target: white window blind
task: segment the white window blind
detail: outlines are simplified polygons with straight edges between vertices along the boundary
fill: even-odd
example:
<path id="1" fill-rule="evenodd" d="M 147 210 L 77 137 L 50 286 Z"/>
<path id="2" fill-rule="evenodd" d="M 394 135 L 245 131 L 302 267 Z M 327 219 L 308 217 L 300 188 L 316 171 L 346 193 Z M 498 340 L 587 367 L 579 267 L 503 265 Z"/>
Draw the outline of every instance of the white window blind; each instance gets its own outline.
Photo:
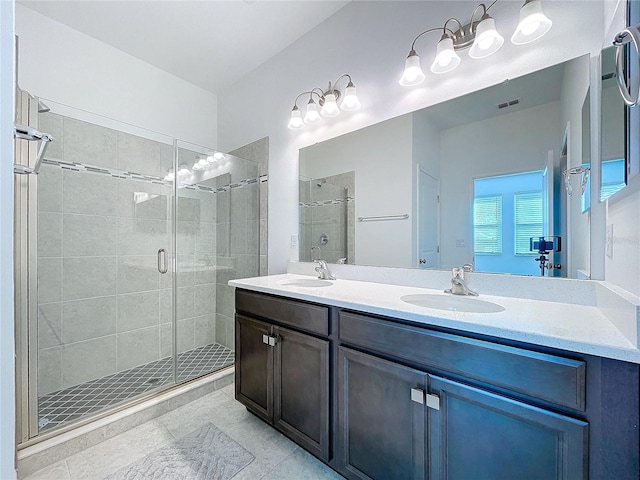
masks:
<path id="1" fill-rule="evenodd" d="M 603 201 L 611 196 L 615 193 L 622 189 L 626 185 L 624 181 L 616 181 L 612 182 L 602 183 L 601 188 L 600 196 L 600 200 Z"/>
<path id="2" fill-rule="evenodd" d="M 528 192 L 519 192 L 514 195 L 515 227 L 515 255 L 535 255 L 538 253 L 530 251 L 530 238 L 543 236 L 543 200 L 541 191 L 532 191 Z"/>
<path id="3" fill-rule="evenodd" d="M 480 196 L 474 198 L 474 254 L 500 255 L 502 252 L 502 195 L 491 195 L 489 196 Z"/>

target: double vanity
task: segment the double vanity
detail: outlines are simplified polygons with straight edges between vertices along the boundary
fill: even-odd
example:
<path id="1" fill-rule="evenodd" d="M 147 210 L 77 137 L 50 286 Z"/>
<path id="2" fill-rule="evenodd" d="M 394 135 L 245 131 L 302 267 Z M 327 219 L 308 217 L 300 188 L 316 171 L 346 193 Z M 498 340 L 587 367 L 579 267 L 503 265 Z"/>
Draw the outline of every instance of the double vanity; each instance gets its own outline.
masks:
<path id="1" fill-rule="evenodd" d="M 480 297 L 456 296 L 442 292 L 448 285 L 443 273 L 409 272 L 387 283 L 378 282 L 381 270 L 363 268 L 360 274 L 371 281 L 351 279 L 347 269 L 337 274 L 339 280 L 326 280 L 296 273 L 230 281 L 236 288 L 236 396 L 247 408 L 349 479 L 616 479 L 639 478 L 640 352 L 637 347 L 638 305 L 601 282 L 556 281 L 540 283 L 538 278 L 473 275 L 473 285 Z M 307 273 L 303 263 L 289 270 Z M 503 295 L 494 295 L 506 279 Z"/>

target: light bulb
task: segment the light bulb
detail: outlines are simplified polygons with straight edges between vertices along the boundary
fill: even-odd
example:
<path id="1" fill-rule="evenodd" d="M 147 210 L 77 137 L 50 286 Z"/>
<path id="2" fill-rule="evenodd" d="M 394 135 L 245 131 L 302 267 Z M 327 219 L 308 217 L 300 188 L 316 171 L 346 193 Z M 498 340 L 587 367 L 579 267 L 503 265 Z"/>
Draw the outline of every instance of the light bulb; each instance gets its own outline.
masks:
<path id="1" fill-rule="evenodd" d="M 341 108 L 346 111 L 353 111 L 357 110 L 362 106 L 357 96 L 356 88 L 350 80 L 345 90 L 345 94 L 343 99 L 341 103 Z"/>
<path id="2" fill-rule="evenodd" d="M 460 58 L 455 51 L 452 38 L 448 36 L 443 36 L 437 45 L 436 55 L 431 67 L 431 71 L 434 73 L 439 74 L 448 72 L 456 68 L 460 62 Z"/>
<path id="3" fill-rule="evenodd" d="M 469 56 L 476 59 L 483 58 L 491 55 L 500 49 L 504 42 L 504 38 L 496 31 L 494 19 L 485 14 L 476 28 L 474 42 L 469 52 Z"/>
<path id="4" fill-rule="evenodd" d="M 325 95 L 323 105 L 320 113 L 326 117 L 334 117 L 340 115 L 340 110 L 338 107 L 335 94 L 333 92 Z"/>
<path id="5" fill-rule="evenodd" d="M 290 120 L 288 126 L 288 128 L 293 129 L 300 129 L 304 127 L 304 123 L 302 119 L 301 113 L 296 105 L 295 107 L 294 105 L 293 111 L 292 109 Z"/>
<path id="6" fill-rule="evenodd" d="M 552 21 L 546 16 L 542 10 L 541 0 L 533 0 L 525 2 L 520 11 L 518 26 L 511 38 L 511 42 L 516 45 L 522 45 L 537 40 L 548 32 L 552 25 Z"/>
<path id="7" fill-rule="evenodd" d="M 425 78 L 425 76 L 420 66 L 420 59 L 415 50 L 411 50 L 406 60 L 404 71 L 399 81 L 400 85 L 405 86 L 411 86 L 419 84 L 423 82 Z"/>
<path id="8" fill-rule="evenodd" d="M 318 123 L 322 120 L 318 111 L 316 103 L 310 98 L 307 108 L 304 119 L 304 124 L 313 124 Z"/>

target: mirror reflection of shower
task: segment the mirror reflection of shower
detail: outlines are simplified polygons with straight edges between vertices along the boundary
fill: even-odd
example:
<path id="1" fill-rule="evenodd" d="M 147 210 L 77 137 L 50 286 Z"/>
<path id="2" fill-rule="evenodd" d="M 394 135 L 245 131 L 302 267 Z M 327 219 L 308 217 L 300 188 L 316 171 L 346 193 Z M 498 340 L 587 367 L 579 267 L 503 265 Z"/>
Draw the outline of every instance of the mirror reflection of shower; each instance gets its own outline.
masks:
<path id="1" fill-rule="evenodd" d="M 331 263 L 354 263 L 355 239 L 355 172 L 351 171 L 331 176 L 310 179 L 300 177 L 300 195 L 301 200 L 299 205 L 301 222 L 300 229 L 300 261 L 310 261 L 321 259 Z"/>

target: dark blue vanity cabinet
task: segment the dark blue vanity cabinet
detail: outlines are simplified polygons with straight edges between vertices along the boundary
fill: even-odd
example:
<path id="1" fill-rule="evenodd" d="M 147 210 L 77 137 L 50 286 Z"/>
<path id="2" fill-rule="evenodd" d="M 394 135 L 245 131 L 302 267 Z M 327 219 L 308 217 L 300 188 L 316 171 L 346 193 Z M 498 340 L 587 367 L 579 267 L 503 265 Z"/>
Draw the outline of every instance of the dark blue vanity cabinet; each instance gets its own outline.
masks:
<path id="1" fill-rule="evenodd" d="M 489 479 L 639 479 L 640 375 L 638 365 L 619 361 L 435 327 L 252 292 L 236 290 L 236 399 L 349 479 L 423 479 L 474 480 Z M 291 350 L 276 360 L 265 357 L 261 335 L 280 335 L 286 347 L 286 337 L 277 331 L 298 335 Z M 284 405 L 288 422 L 278 424 L 276 409 Z"/>
<path id="2" fill-rule="evenodd" d="M 329 369 L 328 308 L 320 306 L 239 291 L 236 295 L 236 303 L 245 314 L 236 313 L 235 324 L 236 368 L 235 373 L 236 398 L 250 410 L 322 460 L 329 461 Z"/>

